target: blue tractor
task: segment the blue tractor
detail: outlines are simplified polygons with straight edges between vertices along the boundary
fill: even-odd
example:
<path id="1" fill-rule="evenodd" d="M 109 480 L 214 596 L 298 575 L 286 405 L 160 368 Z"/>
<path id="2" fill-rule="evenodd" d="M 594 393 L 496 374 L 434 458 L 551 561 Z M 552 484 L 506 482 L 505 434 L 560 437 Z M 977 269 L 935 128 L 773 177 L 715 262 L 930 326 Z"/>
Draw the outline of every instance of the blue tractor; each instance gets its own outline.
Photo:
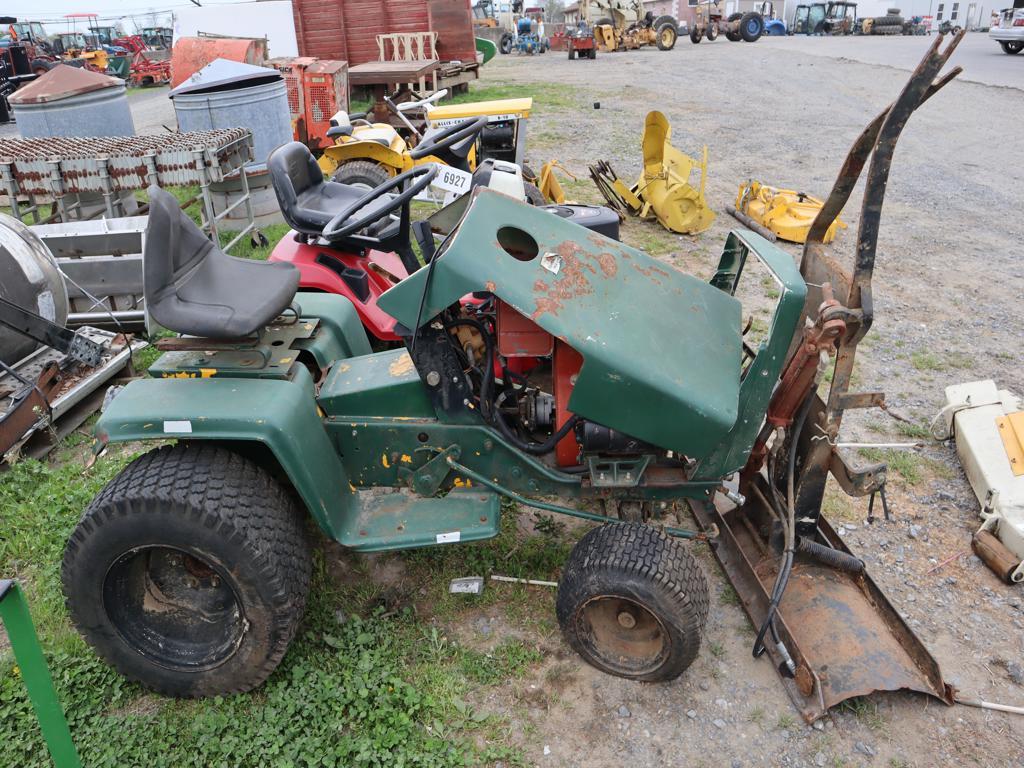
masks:
<path id="1" fill-rule="evenodd" d="M 550 44 L 547 38 L 539 35 L 537 22 L 527 16 L 523 16 L 516 22 L 516 34 L 505 33 L 500 40 L 499 49 L 502 53 L 510 53 L 514 50 L 521 54 L 528 54 L 543 53 L 550 49 Z"/>

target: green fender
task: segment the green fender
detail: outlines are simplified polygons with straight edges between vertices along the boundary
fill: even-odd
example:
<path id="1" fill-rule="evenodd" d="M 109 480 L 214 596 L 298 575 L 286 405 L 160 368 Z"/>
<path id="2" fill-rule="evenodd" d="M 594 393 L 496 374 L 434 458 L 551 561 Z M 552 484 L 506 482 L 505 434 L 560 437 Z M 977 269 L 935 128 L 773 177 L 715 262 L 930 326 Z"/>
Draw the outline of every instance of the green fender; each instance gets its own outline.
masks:
<path id="1" fill-rule="evenodd" d="M 187 379 L 143 379 L 131 382 L 113 399 L 96 425 L 95 434 L 101 449 L 110 443 L 145 440 L 189 440 L 254 441 L 264 444 L 272 453 L 319 525 L 332 538 L 338 538 L 342 519 L 346 512 L 354 513 L 358 498 L 348 479 L 344 468 L 323 426 L 315 398 L 312 378 L 304 367 L 297 366 L 292 380 L 227 378 Z"/>

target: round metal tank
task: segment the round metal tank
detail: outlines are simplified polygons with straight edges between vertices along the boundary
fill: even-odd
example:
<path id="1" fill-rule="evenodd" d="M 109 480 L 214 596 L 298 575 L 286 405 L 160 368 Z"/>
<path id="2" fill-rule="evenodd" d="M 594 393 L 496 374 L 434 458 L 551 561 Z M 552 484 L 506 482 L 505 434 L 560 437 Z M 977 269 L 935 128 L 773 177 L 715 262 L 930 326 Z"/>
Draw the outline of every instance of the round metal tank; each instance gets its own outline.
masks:
<path id="1" fill-rule="evenodd" d="M 60 64 L 8 98 L 15 115 L 19 132 L 24 139 L 57 136 L 95 137 L 100 136 L 133 136 L 135 131 L 124 82 L 118 79 Z"/>
<path id="2" fill-rule="evenodd" d="M 55 258 L 43 242 L 27 226 L 10 216 L 0 213 L 0 297 L 61 325 L 66 323 L 69 310 L 67 290 Z M 13 365 L 36 349 L 36 342 L 0 324 L 0 358 L 6 365 Z"/>
<path id="3" fill-rule="evenodd" d="M 253 165 L 264 165 L 271 151 L 276 147 L 292 140 L 293 132 L 285 82 L 279 78 L 273 81 L 250 86 L 223 90 L 177 93 L 173 97 L 179 129 L 184 132 L 239 127 L 247 127 L 252 131 L 254 143 L 254 156 Z"/>

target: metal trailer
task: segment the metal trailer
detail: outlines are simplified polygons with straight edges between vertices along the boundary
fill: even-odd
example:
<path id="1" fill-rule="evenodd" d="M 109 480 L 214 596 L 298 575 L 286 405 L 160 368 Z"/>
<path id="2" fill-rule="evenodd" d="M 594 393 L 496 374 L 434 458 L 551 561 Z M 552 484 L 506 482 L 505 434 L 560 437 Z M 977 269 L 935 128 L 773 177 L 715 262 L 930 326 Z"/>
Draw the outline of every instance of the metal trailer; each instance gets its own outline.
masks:
<path id="1" fill-rule="evenodd" d="M 144 249 L 147 217 L 137 216 L 89 221 L 76 221 L 33 226 L 32 231 L 52 253 L 65 280 L 70 306 L 67 322 L 68 327 L 88 325 L 111 329 L 152 332 L 144 307 L 142 254 Z"/>

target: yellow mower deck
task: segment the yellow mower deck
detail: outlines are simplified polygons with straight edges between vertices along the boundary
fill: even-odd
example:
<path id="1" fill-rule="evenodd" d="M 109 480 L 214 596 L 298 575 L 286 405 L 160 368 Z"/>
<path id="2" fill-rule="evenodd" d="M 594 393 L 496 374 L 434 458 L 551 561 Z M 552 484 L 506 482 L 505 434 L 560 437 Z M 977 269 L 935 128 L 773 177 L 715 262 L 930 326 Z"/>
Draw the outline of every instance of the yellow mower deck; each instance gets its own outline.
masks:
<path id="1" fill-rule="evenodd" d="M 771 186 L 753 180 L 739 186 L 735 207 L 738 212 L 745 215 L 774 234 L 780 239 L 801 244 L 805 243 L 811 225 L 824 205 L 822 201 L 805 193 Z M 839 229 L 847 229 L 847 224 L 838 218 L 829 227 L 822 241 L 826 243 L 833 242 Z"/>

